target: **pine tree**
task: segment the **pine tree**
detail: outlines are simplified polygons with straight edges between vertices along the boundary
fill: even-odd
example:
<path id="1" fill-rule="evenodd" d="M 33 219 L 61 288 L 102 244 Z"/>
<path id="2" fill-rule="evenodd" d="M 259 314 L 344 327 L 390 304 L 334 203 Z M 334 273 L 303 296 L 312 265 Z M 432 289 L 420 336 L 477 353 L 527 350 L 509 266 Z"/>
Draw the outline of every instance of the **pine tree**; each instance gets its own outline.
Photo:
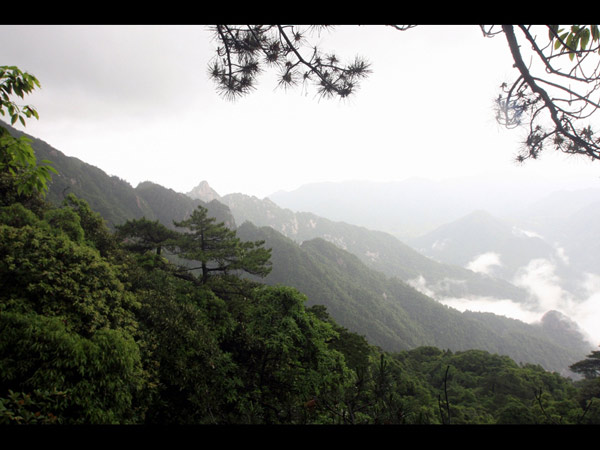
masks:
<path id="1" fill-rule="evenodd" d="M 580 361 L 570 366 L 571 371 L 581 374 L 587 379 L 592 379 L 597 378 L 600 374 L 600 351 L 592 351 L 585 360 Z"/>
<path id="2" fill-rule="evenodd" d="M 206 283 L 211 275 L 216 273 L 226 275 L 238 271 L 243 271 L 250 274 L 264 277 L 271 271 L 270 256 L 272 250 L 263 248 L 264 241 L 248 242 L 243 242 L 236 236 L 236 232 L 227 228 L 223 223 L 216 223 L 216 218 L 208 217 L 206 208 L 199 206 L 188 219 L 180 222 L 174 222 L 176 227 L 185 228 L 190 231 L 181 234 L 176 243 L 178 256 L 201 263 L 200 267 L 193 268 L 187 270 L 201 269 L 201 283 Z"/>

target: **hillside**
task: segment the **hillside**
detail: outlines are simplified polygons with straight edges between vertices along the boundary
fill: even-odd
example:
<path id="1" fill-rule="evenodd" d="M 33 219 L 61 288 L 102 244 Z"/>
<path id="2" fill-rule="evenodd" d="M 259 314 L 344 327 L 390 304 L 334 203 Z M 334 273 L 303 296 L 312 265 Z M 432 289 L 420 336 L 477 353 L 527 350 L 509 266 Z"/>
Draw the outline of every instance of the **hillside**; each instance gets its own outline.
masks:
<path id="1" fill-rule="evenodd" d="M 527 292 L 505 281 L 474 272 L 455 264 L 440 263 L 419 253 L 390 234 L 342 222 L 337 222 L 306 212 L 294 212 L 280 207 L 269 199 L 261 199 L 241 194 L 231 194 L 221 197 L 221 201 L 228 205 L 238 224 L 247 220 L 258 226 L 269 226 L 299 243 L 316 238 L 322 238 L 355 255 L 370 268 L 392 277 L 397 277 L 406 282 L 420 279 L 426 281 L 428 289 L 437 297 L 484 297 L 504 299 L 508 298 L 520 303 L 527 300 Z"/>
<path id="2" fill-rule="evenodd" d="M 38 160 L 51 160 L 59 175 L 54 175 L 49 185 L 47 200 L 56 205 L 60 205 L 68 194 L 72 193 L 88 202 L 91 208 L 101 214 L 111 228 L 128 220 L 145 217 L 151 220 L 158 220 L 166 226 L 173 227 L 173 220 L 181 220 L 186 217 L 199 205 L 205 206 L 215 218 L 234 227 L 235 223 L 228 209 L 218 202 L 208 202 L 192 199 L 186 195 L 148 181 L 140 183 L 135 189 L 126 181 L 114 176 L 110 176 L 100 169 L 74 157 L 70 157 L 41 140 L 21 132 L 3 122 L 2 126 L 6 128 L 16 137 L 24 135 L 33 140 L 31 144 Z"/>
<path id="3" fill-rule="evenodd" d="M 270 284 L 281 284 L 294 287 L 307 295 L 309 305 L 320 304 L 325 306 L 338 323 L 364 336 L 372 343 L 388 351 L 404 350 L 426 345 L 453 350 L 480 349 L 509 356 L 516 361 L 540 364 L 549 370 L 562 371 L 589 349 L 589 345 L 583 342 L 581 335 L 572 340 L 573 329 L 566 325 L 563 330 L 557 326 L 556 314 L 550 314 L 546 320 L 554 319 L 555 327 L 545 324 L 531 325 L 512 319 L 488 313 L 461 312 L 443 305 L 419 292 L 400 280 L 385 275 L 369 268 L 355 256 L 322 239 L 318 238 L 298 244 L 269 227 L 259 227 L 245 221 L 238 229 L 238 235 L 245 240 L 266 240 L 266 247 L 272 248 L 273 271 L 264 281 Z"/>
<path id="4" fill-rule="evenodd" d="M 519 229 L 509 222 L 499 219 L 484 211 L 475 211 L 453 222 L 444 225 L 429 233 L 409 241 L 412 246 L 422 254 L 443 262 L 467 267 L 471 263 L 475 264 L 478 257 L 487 254 L 497 255 L 498 261 L 490 267 L 481 267 L 481 270 L 506 280 L 512 280 L 518 269 L 527 265 L 533 258 L 556 259 L 556 250 L 551 244 L 538 236 Z"/>
<path id="5" fill-rule="evenodd" d="M 558 192 L 535 204 L 521 215 L 510 220 L 503 220 L 483 211 L 476 211 L 408 242 L 422 254 L 445 263 L 459 265 L 481 273 L 503 279 L 527 290 L 530 294 L 526 306 L 528 311 L 546 311 L 550 309 L 558 309 L 581 323 L 596 338 L 592 317 L 597 317 L 596 297 L 600 275 L 600 244 L 595 236 L 600 225 L 600 202 L 593 200 L 597 194 L 594 190 L 575 192 Z M 552 202 L 557 206 L 553 209 Z"/>
<path id="6" fill-rule="evenodd" d="M 259 228 L 248 223 L 238 228 L 241 238 L 250 240 L 268 238 L 267 246 L 273 247 L 273 271 L 268 283 L 281 283 L 298 288 L 308 296 L 310 304 L 322 304 L 327 306 L 335 320 L 352 330 L 366 335 L 375 343 L 386 349 L 406 349 L 427 343 L 445 348 L 489 348 L 505 354 L 510 351 L 518 361 L 533 361 L 551 369 L 561 370 L 583 354 L 574 345 L 567 349 L 553 342 L 553 338 L 535 327 L 493 315 L 476 315 L 477 320 L 467 320 L 469 314 L 450 309 L 419 293 L 404 283 L 367 266 L 360 258 L 322 238 L 304 239 L 302 246 L 271 228 Z M 77 162 L 35 139 L 32 146 L 39 158 L 52 159 L 61 176 L 50 185 L 51 195 L 59 199 L 65 183 L 78 189 L 78 195 L 87 201 L 102 214 L 112 218 L 106 221 L 113 225 L 142 215 L 170 226 L 169 216 L 186 213 L 197 201 L 153 183 L 142 183 L 135 189 L 123 181 L 108 199 L 97 194 L 108 190 L 107 185 L 114 181 L 112 177 L 82 162 Z M 319 218 L 302 216 L 312 227 L 297 227 L 298 232 L 312 228 L 330 231 L 330 237 L 340 229 L 346 230 L 341 235 L 347 248 L 362 248 L 363 258 L 371 247 L 369 241 L 383 240 L 382 249 L 387 246 L 387 264 L 391 267 L 398 261 L 397 271 L 412 274 L 421 273 L 419 264 L 430 264 L 429 260 L 385 233 L 366 233 L 367 229 L 323 220 L 321 227 Z M 214 200 L 206 204 L 221 221 L 228 221 L 233 228 L 237 220 L 231 214 L 228 207 Z M 127 198 L 135 200 L 134 205 L 143 205 L 128 211 Z M 94 173 L 94 178 L 90 180 L 80 173 Z M 436 268 L 451 266 L 435 265 Z M 274 213 L 281 209 L 273 208 Z"/>
<path id="7" fill-rule="evenodd" d="M 522 213 L 519 218 L 526 226 L 544 236 L 547 240 L 557 243 L 563 250 L 575 272 L 591 272 L 600 275 L 600 244 L 597 238 L 597 231 L 600 226 L 600 189 L 591 189 L 583 191 L 562 191 L 554 193 Z"/>

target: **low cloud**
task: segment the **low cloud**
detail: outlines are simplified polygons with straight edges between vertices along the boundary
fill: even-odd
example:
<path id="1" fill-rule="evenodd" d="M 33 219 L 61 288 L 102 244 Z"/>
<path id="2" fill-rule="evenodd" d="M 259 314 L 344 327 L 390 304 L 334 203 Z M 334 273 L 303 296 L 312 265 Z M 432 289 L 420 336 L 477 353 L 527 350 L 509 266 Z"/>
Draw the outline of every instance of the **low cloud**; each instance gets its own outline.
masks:
<path id="1" fill-rule="evenodd" d="M 435 292 L 430 288 L 429 288 L 426 280 L 423 275 L 419 275 L 419 277 L 407 281 L 407 284 L 423 294 L 427 296 L 437 300 Z"/>
<path id="2" fill-rule="evenodd" d="M 486 312 L 493 313 L 502 316 L 519 320 L 528 323 L 533 323 L 539 321 L 542 315 L 538 312 L 527 309 L 521 304 L 508 299 L 499 299 L 488 297 L 474 297 L 472 298 L 444 298 L 438 301 L 442 304 L 460 311 Z"/>
<path id="3" fill-rule="evenodd" d="M 446 277 L 434 283 L 429 283 L 421 274 L 419 277 L 406 281 L 410 286 L 422 293 L 436 300 L 440 298 L 446 297 L 449 292 L 457 291 L 456 289 L 464 290 L 465 280 L 455 279 Z"/>
<path id="4" fill-rule="evenodd" d="M 535 232 L 527 230 L 522 229 L 515 226 L 512 227 L 512 232 L 515 236 L 522 237 L 527 237 L 534 238 L 532 237 L 543 239 L 543 237 L 539 234 Z"/>
<path id="5" fill-rule="evenodd" d="M 553 263 L 545 259 L 532 259 L 528 265 L 518 270 L 512 283 L 527 290 L 532 298 L 536 302 L 538 310 L 545 311 L 551 310 L 568 311 L 572 308 L 574 301 L 572 294 L 571 294 L 560 286 L 561 279 L 555 274 L 556 267 Z"/>
<path id="6" fill-rule="evenodd" d="M 592 342 L 596 345 L 600 345 L 600 329 L 598 325 L 600 322 L 600 275 L 588 273 L 584 275 L 583 285 L 586 290 L 586 297 L 576 305 L 570 313 L 564 312 L 580 325 L 588 334 Z"/>
<path id="7" fill-rule="evenodd" d="M 582 293 L 577 296 L 560 285 L 562 281 L 556 273 L 556 267 L 554 263 L 545 259 L 534 259 L 517 271 L 513 284 L 523 288 L 529 293 L 529 301 L 525 303 L 516 302 L 511 299 L 501 299 L 490 297 L 481 297 L 471 296 L 459 298 L 444 295 L 439 285 L 431 284 L 422 276 L 409 281 L 410 285 L 424 294 L 447 306 L 461 311 L 488 312 L 522 321 L 531 324 L 539 322 L 544 314 L 551 310 L 559 311 L 577 323 L 585 334 L 592 345 L 600 345 L 600 289 L 600 275 L 588 273 L 582 274 L 581 283 Z M 484 269 L 489 268 L 500 262 L 492 252 L 478 256 L 472 263 L 474 268 Z"/>
<path id="8" fill-rule="evenodd" d="M 560 245 L 555 245 L 555 253 L 557 257 L 563 264 L 568 265 L 570 260 L 565 251 L 564 248 L 559 246 Z"/>
<path id="9" fill-rule="evenodd" d="M 474 272 L 486 274 L 488 275 L 492 274 L 494 267 L 502 265 L 499 253 L 491 252 L 487 252 L 479 255 L 473 260 L 466 265 L 466 268 Z"/>

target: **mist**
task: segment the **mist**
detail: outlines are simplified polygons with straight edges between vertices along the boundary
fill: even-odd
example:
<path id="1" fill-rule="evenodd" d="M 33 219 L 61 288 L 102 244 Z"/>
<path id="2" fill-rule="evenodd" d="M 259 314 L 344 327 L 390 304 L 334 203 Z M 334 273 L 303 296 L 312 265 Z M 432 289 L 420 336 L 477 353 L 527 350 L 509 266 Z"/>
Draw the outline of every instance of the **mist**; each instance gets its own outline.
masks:
<path id="1" fill-rule="evenodd" d="M 555 310 L 570 318 L 578 324 L 588 341 L 594 346 L 600 345 L 600 330 L 597 325 L 600 321 L 600 274 L 584 273 L 581 281 L 582 295 L 578 296 L 563 288 L 561 279 L 556 273 L 556 264 L 548 260 L 535 259 L 519 270 L 512 284 L 526 290 L 529 295 L 527 303 L 517 302 L 511 299 L 473 296 L 462 298 L 447 297 L 439 293 L 438 286 L 428 284 L 423 276 L 409 281 L 410 285 L 424 294 L 449 307 L 462 311 L 487 312 L 522 321 L 531 324 L 539 323 L 544 315 L 549 311 Z M 500 264 L 498 255 L 490 252 L 479 256 L 467 266 L 472 270 L 488 274 L 493 266 Z"/>
<path id="2" fill-rule="evenodd" d="M 481 273 L 489 275 L 493 272 L 494 267 L 502 265 L 501 258 L 499 254 L 495 252 L 487 252 L 478 256 L 467 264 L 466 268 L 474 272 Z"/>

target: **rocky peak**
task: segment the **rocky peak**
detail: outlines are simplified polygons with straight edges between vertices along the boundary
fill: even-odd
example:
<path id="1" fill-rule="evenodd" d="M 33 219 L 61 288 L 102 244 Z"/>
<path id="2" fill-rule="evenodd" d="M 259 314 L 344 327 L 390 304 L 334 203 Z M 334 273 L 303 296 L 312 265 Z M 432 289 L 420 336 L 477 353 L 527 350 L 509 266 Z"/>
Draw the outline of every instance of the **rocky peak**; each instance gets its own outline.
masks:
<path id="1" fill-rule="evenodd" d="M 217 192 L 210 187 L 207 181 L 203 181 L 189 192 L 187 194 L 190 198 L 197 199 L 205 202 L 209 202 L 213 200 L 219 200 L 220 196 Z"/>

